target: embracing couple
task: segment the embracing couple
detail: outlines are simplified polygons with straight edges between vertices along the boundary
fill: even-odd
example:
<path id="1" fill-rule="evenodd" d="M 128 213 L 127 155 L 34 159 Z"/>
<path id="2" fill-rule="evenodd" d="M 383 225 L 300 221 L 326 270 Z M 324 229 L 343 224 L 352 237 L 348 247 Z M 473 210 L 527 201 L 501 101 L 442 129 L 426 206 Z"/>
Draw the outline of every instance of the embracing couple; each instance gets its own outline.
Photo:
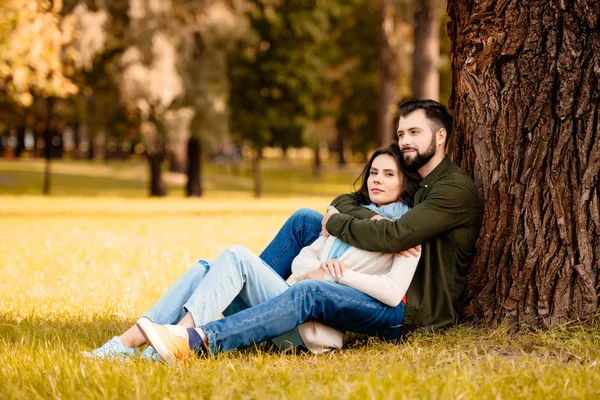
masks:
<path id="1" fill-rule="evenodd" d="M 319 353 L 343 346 L 344 332 L 355 332 L 392 340 L 413 329 L 435 330 L 456 323 L 461 316 L 463 294 L 480 222 L 479 202 L 472 179 L 446 156 L 446 148 L 452 129 L 452 118 L 443 105 L 431 100 L 411 100 L 401 104 L 397 133 L 399 144 L 375 151 L 358 180 L 360 186 L 355 193 L 338 196 L 328 208 L 325 216 L 305 208 L 294 213 L 259 257 L 241 246 L 231 246 L 214 261 L 201 260 L 183 275 L 134 326 L 86 355 L 109 358 L 134 356 L 139 353 L 138 347 L 148 344 L 141 357 L 173 363 L 197 355 L 236 350 L 268 341 L 283 349 L 300 348 Z"/>

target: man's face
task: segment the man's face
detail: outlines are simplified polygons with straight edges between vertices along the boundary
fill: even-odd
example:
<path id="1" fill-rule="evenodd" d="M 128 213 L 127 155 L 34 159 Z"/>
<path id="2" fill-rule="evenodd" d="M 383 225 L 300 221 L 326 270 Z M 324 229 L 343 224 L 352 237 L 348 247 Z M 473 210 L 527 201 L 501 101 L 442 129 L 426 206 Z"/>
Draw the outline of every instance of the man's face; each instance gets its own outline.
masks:
<path id="1" fill-rule="evenodd" d="M 428 120 L 423 110 L 417 110 L 407 115 L 402 116 L 399 120 L 397 133 L 399 146 L 402 152 L 402 157 L 401 159 L 403 168 L 409 171 L 417 171 L 431 160 L 435 154 L 436 150 L 436 144 L 435 133 L 431 128 L 431 121 Z"/>

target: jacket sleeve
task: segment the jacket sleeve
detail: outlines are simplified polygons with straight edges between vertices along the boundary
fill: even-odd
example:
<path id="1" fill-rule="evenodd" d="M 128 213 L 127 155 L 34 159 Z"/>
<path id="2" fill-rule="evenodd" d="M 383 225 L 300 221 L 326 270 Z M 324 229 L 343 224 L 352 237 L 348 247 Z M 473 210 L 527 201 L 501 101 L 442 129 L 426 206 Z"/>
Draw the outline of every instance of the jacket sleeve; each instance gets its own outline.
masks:
<path id="1" fill-rule="evenodd" d="M 327 224 L 327 229 L 331 234 L 356 247 L 364 250 L 387 253 L 396 253 L 428 241 L 442 233 L 467 222 L 472 218 L 474 209 L 478 207 L 476 195 L 471 191 L 467 181 L 463 182 L 458 179 L 449 179 L 431 188 L 426 199 L 407 212 L 403 217 L 395 221 L 383 220 L 361 220 L 348 215 L 340 214 L 332 215 Z"/>
<path id="2" fill-rule="evenodd" d="M 293 260 L 291 269 L 294 276 L 296 278 L 314 270 L 320 266 L 321 262 L 319 255 L 327 239 L 325 236 L 321 236 L 309 246 L 302 248 L 299 254 Z"/>
<path id="3" fill-rule="evenodd" d="M 331 204 L 334 207 L 341 213 L 357 218 L 362 219 L 369 219 L 376 214 L 376 213 L 364 207 L 354 204 L 354 200 L 351 194 L 342 194 L 334 199 Z"/>
<path id="4" fill-rule="evenodd" d="M 328 280 L 342 284 L 356 289 L 389 306 L 394 307 L 398 305 L 406 293 L 416 270 L 418 262 L 420 258 L 420 254 L 416 257 L 406 257 L 395 255 L 391 269 L 386 275 L 371 275 L 350 270 L 346 270 L 342 278 L 332 278 L 327 274 Z"/>

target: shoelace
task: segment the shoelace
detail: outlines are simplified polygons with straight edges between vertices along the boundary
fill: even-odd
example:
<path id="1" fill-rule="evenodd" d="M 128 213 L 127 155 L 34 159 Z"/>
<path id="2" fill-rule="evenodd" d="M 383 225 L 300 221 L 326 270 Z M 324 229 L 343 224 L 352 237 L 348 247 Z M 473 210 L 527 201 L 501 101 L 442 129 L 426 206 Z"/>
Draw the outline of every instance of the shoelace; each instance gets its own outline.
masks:
<path id="1" fill-rule="evenodd" d="M 181 339 L 186 339 L 185 333 L 187 333 L 185 328 L 184 328 L 180 326 L 168 326 L 167 328 L 169 331 L 171 335 L 179 337 Z"/>

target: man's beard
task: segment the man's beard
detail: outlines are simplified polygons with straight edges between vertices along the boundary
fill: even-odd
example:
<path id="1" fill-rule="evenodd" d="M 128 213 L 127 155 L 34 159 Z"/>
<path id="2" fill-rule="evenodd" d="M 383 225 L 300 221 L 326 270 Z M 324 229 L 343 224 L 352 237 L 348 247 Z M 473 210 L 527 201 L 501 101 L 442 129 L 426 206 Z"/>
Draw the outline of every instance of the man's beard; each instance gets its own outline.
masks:
<path id="1" fill-rule="evenodd" d="M 411 160 L 407 160 L 403 152 L 401 159 L 401 164 L 404 169 L 410 172 L 416 172 L 428 162 L 432 159 L 435 154 L 436 150 L 435 139 L 435 133 L 432 137 L 430 144 L 426 151 L 424 153 L 420 153 L 416 148 L 410 147 L 405 148 L 401 150 L 410 149 L 415 150 L 416 154 Z"/>

